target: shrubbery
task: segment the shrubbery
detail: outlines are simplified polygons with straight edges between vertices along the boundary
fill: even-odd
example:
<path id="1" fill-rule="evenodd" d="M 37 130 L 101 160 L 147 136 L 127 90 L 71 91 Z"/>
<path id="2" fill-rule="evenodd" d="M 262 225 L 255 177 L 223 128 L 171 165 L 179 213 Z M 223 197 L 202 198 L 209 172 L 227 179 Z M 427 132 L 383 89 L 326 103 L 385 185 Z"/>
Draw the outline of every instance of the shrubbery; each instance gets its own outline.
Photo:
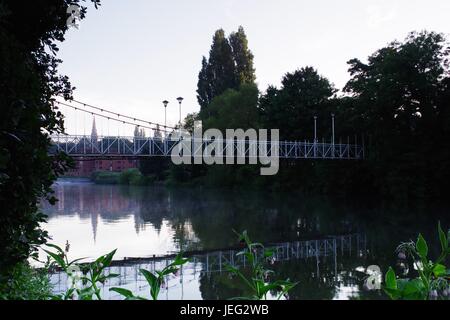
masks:
<path id="1" fill-rule="evenodd" d="M 99 184 L 115 184 L 136 186 L 140 186 L 151 185 L 156 181 L 156 177 L 152 175 L 148 176 L 144 176 L 138 169 L 129 169 L 122 172 L 99 171 L 92 174 L 91 179 L 94 183 Z"/>
<path id="2" fill-rule="evenodd" d="M 49 280 L 48 271 L 45 269 L 37 269 L 33 268 L 27 263 L 21 263 L 16 265 L 12 273 L 10 280 L 5 283 L 3 283 L 0 289 L 0 300 L 46 300 L 52 293 L 52 287 Z"/>
<path id="3" fill-rule="evenodd" d="M 120 173 L 119 172 L 99 171 L 98 172 L 94 172 L 91 177 L 91 179 L 94 183 L 99 184 L 119 184 Z"/>

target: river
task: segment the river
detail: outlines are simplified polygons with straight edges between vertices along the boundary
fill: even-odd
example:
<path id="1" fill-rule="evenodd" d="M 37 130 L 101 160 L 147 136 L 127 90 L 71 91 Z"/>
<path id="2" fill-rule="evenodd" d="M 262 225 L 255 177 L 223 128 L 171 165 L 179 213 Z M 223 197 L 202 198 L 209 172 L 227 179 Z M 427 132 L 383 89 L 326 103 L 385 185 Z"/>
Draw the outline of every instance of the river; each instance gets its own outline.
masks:
<path id="1" fill-rule="evenodd" d="M 84 258 L 88 261 L 117 248 L 115 260 L 127 260 L 112 267 L 110 271 L 122 274 L 103 287 L 105 298 L 118 299 L 118 295 L 108 290 L 113 286 L 120 286 L 148 296 L 148 287 L 138 272 L 139 268 L 160 269 L 168 260 L 163 257 L 181 251 L 195 253 L 190 262 L 181 271 L 167 279 L 160 293 L 160 299 L 226 299 L 245 295 L 245 288 L 225 270 L 226 263 L 232 263 L 239 243 L 235 231 L 247 230 L 252 240 L 277 248 L 277 255 L 271 262 L 278 279 L 288 279 L 300 283 L 290 292 L 289 299 L 385 299 L 380 290 L 369 291 L 364 288 L 365 270 L 369 265 L 378 265 L 384 273 L 389 266 L 397 264 L 395 250 L 400 242 L 415 239 L 420 231 L 430 240 L 431 251 L 438 247 L 436 227 L 439 220 L 448 227 L 449 217 L 447 209 L 423 207 L 412 210 L 388 207 L 375 203 L 305 196 L 297 194 L 264 194 L 260 192 L 208 190 L 183 188 L 171 189 L 160 187 L 130 187 L 111 185 L 96 185 L 85 181 L 59 180 L 54 187 L 59 202 L 54 206 L 43 204 L 43 211 L 50 217 L 44 227 L 52 238 L 50 242 L 64 247 L 66 243 L 70 244 L 69 255 L 71 259 Z M 63 291 L 67 282 L 62 274 L 51 276 L 57 292 Z"/>

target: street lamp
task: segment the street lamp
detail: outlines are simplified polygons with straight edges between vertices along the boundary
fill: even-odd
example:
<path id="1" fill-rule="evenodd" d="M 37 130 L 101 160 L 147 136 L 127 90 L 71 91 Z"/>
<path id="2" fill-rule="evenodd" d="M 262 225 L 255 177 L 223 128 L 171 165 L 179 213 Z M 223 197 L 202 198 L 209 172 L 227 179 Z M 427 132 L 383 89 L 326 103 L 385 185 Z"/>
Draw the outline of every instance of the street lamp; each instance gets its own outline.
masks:
<path id="1" fill-rule="evenodd" d="M 164 99 L 163 103 L 165 110 L 165 116 L 164 129 L 166 133 L 167 127 L 167 107 L 169 103 L 169 101 L 165 100 Z"/>
<path id="2" fill-rule="evenodd" d="M 165 100 L 163 101 L 164 109 L 164 136 L 166 136 L 167 132 L 167 106 L 169 103 L 169 101 Z"/>
<path id="3" fill-rule="evenodd" d="M 184 99 L 185 98 L 179 97 L 178 96 L 177 100 L 179 103 L 179 117 L 180 121 L 179 119 L 180 129 L 181 127 L 181 105 Z"/>

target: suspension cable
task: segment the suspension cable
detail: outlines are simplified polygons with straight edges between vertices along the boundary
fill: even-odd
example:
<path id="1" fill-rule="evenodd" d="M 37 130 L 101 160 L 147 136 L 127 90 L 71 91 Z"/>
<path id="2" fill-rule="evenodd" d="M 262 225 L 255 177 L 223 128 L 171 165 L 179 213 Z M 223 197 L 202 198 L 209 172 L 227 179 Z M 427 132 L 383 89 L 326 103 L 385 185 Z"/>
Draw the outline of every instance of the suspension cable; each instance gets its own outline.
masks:
<path id="1" fill-rule="evenodd" d="M 54 102 L 57 103 L 57 104 L 74 109 L 75 111 L 79 111 L 90 114 L 93 116 L 97 116 L 108 120 L 108 136 L 109 134 L 109 120 L 115 121 L 120 123 L 125 124 L 136 126 L 140 128 L 145 128 L 153 131 L 157 131 L 169 133 L 174 132 L 168 130 L 162 129 L 159 127 L 154 128 L 149 126 L 143 125 L 138 125 L 135 123 L 130 122 L 113 118 L 106 116 L 102 114 L 90 111 L 80 108 L 64 103 L 57 101 Z M 154 125 L 159 126 L 159 124 L 151 124 Z"/>
<path id="2" fill-rule="evenodd" d="M 73 102 L 84 106 L 85 107 L 91 108 L 102 112 L 111 114 L 116 116 L 119 118 L 121 117 L 127 119 L 132 120 L 135 122 L 142 122 L 151 125 L 158 125 L 163 128 L 168 129 L 176 130 L 178 128 L 160 124 L 155 122 L 151 122 L 146 120 L 143 120 L 138 118 L 125 115 L 107 110 L 107 109 L 94 106 L 90 104 L 79 101 L 74 99 Z"/>

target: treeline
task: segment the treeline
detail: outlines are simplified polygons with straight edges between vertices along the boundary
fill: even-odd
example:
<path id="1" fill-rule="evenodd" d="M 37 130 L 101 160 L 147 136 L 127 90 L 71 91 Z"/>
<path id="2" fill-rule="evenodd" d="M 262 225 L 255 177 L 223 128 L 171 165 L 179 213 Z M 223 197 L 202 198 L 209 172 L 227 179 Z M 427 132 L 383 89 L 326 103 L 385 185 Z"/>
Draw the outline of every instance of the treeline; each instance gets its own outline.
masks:
<path id="1" fill-rule="evenodd" d="M 173 167 L 170 171 L 171 181 L 228 187 L 258 187 L 281 191 L 294 189 L 309 193 L 334 193 L 346 195 L 369 195 L 406 200 L 412 199 L 445 197 L 449 188 L 450 174 L 450 144 L 449 140 L 450 120 L 450 107 L 449 46 L 444 36 L 434 32 L 413 32 L 402 42 L 395 41 L 369 56 L 366 63 L 359 59 L 353 59 L 348 62 L 350 79 L 342 91 L 338 91 L 329 80 L 312 67 L 306 66 L 284 75 L 280 87 L 270 86 L 264 93 L 258 90 L 253 62 L 253 55 L 249 49 L 246 35 L 242 27 L 227 38 L 223 30 L 216 31 L 208 59 L 204 56 L 198 82 L 198 101 L 201 107 L 200 114 L 189 115 L 184 126 L 190 130 L 194 119 L 202 119 L 204 128 L 253 128 L 280 129 L 281 140 L 314 140 L 314 116 L 318 117 L 318 131 L 321 139 L 331 140 L 331 114 L 335 114 L 336 126 L 336 140 L 365 142 L 366 156 L 365 161 L 282 161 L 279 174 L 274 177 L 259 177 L 259 168 L 252 166 Z"/>

